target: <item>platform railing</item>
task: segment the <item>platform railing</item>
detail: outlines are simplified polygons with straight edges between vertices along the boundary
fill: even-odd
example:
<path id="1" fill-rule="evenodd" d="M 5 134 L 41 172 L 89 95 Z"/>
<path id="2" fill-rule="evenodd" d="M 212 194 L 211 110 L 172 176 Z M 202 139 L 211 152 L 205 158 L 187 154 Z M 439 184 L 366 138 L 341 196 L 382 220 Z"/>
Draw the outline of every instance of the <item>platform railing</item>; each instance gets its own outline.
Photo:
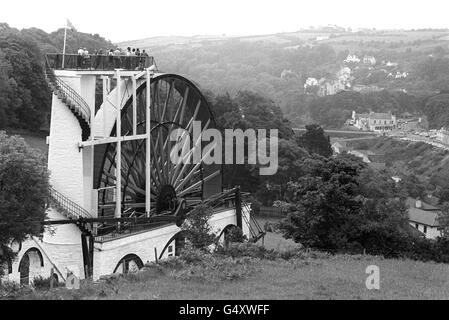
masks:
<path id="1" fill-rule="evenodd" d="M 135 70 L 142 70 L 155 64 L 154 57 L 143 55 L 138 56 L 134 55 L 129 56 L 125 55 L 101 55 L 91 54 L 87 55 L 67 54 L 53 53 L 51 54 L 46 54 L 46 59 L 52 69 L 61 70 L 97 71 L 112 71 L 116 69 Z"/>
<path id="2" fill-rule="evenodd" d="M 88 218 L 92 218 L 88 211 L 56 190 L 52 186 L 49 189 L 49 199 L 50 205 L 53 205 L 57 209 L 61 210 L 63 214 L 65 214 L 68 218 L 73 219 Z"/>

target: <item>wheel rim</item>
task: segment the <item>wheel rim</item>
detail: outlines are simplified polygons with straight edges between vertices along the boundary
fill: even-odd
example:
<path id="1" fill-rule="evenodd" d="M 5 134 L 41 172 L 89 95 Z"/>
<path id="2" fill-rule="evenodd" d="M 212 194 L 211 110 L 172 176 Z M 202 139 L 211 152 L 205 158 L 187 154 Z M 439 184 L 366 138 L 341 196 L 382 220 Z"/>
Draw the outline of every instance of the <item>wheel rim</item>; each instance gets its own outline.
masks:
<path id="1" fill-rule="evenodd" d="M 185 199 L 187 210 L 192 208 L 211 194 L 221 192 L 221 166 L 215 165 L 206 165 L 201 162 L 196 164 L 174 163 L 170 160 L 170 152 L 176 142 L 170 141 L 170 135 L 174 129 L 184 129 L 184 134 L 192 137 L 193 121 L 201 121 L 201 129 L 214 128 L 215 123 L 207 101 L 195 85 L 181 76 L 168 74 L 157 76 L 151 80 L 151 215 L 171 214 L 180 199 Z M 122 215 L 134 215 L 139 216 L 145 212 L 145 179 L 146 145 L 145 139 L 122 142 L 122 168 L 121 172 L 122 182 Z M 115 210 L 112 206 L 111 194 L 107 189 L 115 186 L 116 176 L 116 143 L 111 143 L 106 146 L 97 186 L 103 188 L 99 196 L 99 214 L 103 216 L 113 215 Z M 137 134 L 144 134 L 146 130 L 146 82 L 137 88 L 136 105 Z M 121 112 L 121 118 L 122 136 L 132 135 L 133 111 L 132 96 L 125 104 Z M 190 141 L 190 148 L 192 153 L 194 145 L 202 148 L 202 142 Z M 110 136 L 115 136 L 116 130 L 115 125 Z"/>

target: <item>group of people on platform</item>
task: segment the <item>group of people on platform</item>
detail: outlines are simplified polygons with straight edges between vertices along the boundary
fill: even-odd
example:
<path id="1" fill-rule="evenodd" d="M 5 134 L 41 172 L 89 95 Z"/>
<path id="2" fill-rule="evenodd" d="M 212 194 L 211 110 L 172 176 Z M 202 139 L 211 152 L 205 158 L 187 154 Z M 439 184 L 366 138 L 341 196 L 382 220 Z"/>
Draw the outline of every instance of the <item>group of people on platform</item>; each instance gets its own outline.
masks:
<path id="1" fill-rule="evenodd" d="M 93 70 L 100 69 L 112 69 L 121 68 L 129 70 L 142 70 L 152 65 L 153 63 L 152 59 L 145 50 L 128 47 L 125 51 L 118 47 L 115 49 L 101 49 L 95 50 L 93 54 L 89 54 L 89 51 L 85 48 L 80 47 L 77 52 L 76 69 L 89 69 Z"/>

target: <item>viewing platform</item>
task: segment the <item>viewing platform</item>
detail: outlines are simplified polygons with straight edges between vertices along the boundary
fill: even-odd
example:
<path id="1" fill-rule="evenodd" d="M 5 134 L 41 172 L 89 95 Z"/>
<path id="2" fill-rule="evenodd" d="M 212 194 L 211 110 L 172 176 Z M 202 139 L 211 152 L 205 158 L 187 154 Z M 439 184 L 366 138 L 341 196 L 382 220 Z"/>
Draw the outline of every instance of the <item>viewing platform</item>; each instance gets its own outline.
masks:
<path id="1" fill-rule="evenodd" d="M 52 53 L 54 54 L 46 54 L 46 61 L 49 67 L 54 70 L 65 70 L 87 72 L 94 73 L 99 72 L 103 74 L 109 71 L 112 73 L 116 69 L 120 69 L 128 71 L 141 71 L 155 64 L 154 56 L 142 56 L 144 55 L 137 56 L 133 55 L 129 56 L 125 55 L 101 55 L 91 54 L 85 55 Z"/>

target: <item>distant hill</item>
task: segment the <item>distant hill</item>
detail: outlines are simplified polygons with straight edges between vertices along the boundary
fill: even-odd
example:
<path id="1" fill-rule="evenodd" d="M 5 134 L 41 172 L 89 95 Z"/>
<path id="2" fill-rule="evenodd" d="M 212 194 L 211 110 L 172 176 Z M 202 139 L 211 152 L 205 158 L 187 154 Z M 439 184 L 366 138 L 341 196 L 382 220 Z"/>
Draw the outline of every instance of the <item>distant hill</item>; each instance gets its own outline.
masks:
<path id="1" fill-rule="evenodd" d="M 168 37 L 156 37 L 117 43 L 122 47 L 130 46 L 145 49 L 155 57 L 158 67 L 163 71 L 183 74 L 199 83 L 203 88 L 219 93 L 228 92 L 232 95 L 242 90 L 255 91 L 272 99 L 277 103 L 292 122 L 299 126 L 313 122 L 318 122 L 329 127 L 340 127 L 348 113 L 355 109 L 362 111 L 379 111 L 390 110 L 396 113 L 405 113 L 419 114 L 427 112 L 424 106 L 427 97 L 449 89 L 449 30 L 364 30 L 353 32 L 339 28 L 324 28 L 285 33 L 238 37 L 218 36 Z M 344 88 L 361 96 L 362 105 L 353 100 L 347 105 L 333 102 L 338 96 L 327 96 L 325 100 L 318 96 L 320 90 L 328 86 L 332 87 L 339 76 L 338 72 L 345 66 L 351 69 L 351 85 Z M 315 91 L 306 92 L 304 85 L 308 78 L 313 78 L 320 82 Z M 357 56 L 360 62 L 356 63 L 345 61 L 349 54 Z M 365 56 L 374 57 L 372 65 L 362 60 Z M 316 105 L 325 102 L 326 108 L 320 107 L 318 113 Z M 340 87 L 336 92 L 343 91 Z"/>

